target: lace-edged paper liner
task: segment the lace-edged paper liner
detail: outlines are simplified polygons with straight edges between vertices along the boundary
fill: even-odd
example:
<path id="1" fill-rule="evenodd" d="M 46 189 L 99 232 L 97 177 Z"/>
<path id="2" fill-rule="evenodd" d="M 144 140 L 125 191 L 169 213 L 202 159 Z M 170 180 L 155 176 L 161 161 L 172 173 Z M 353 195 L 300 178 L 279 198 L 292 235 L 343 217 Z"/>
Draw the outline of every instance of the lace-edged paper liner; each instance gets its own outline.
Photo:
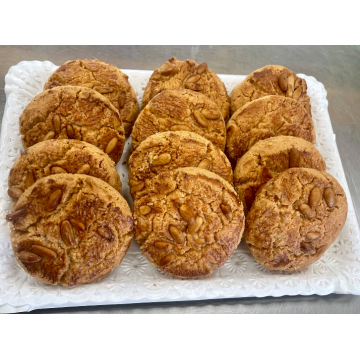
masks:
<path id="1" fill-rule="evenodd" d="M 0 211 L 0 312 L 17 312 L 43 308 L 93 305 L 194 300 L 239 297 L 257 297 L 272 296 L 341 293 L 360 294 L 360 241 L 358 224 L 335 140 L 328 112 L 328 103 L 324 86 L 313 77 L 300 74 L 307 81 L 317 139 L 317 147 L 326 161 L 327 171 L 337 179 L 346 192 L 349 208 L 346 224 L 338 238 L 321 259 L 306 269 L 301 271 L 290 273 L 269 271 L 255 261 L 243 241 L 224 266 L 216 271 L 209 277 L 192 280 L 176 279 L 154 268 L 141 253 L 137 244 L 133 242 L 121 265 L 104 278 L 93 283 L 71 288 L 43 284 L 26 274 L 16 262 L 10 245 L 9 228 L 4 215 L 10 212 L 10 200 L 7 194 L 7 178 L 12 165 L 23 149 L 20 139 L 19 128 L 19 117 L 27 103 L 36 95 L 41 92 L 48 77 L 57 67 L 50 62 L 24 61 L 11 68 L 5 78 L 6 103 L 2 125 L 0 145 Z M 145 86 L 152 71 L 124 70 L 136 92 L 140 105 Z M 128 184 L 128 167 L 121 164 L 129 159 L 131 147 L 131 140 L 127 139 L 123 156 L 117 166 L 123 185 L 123 195 L 132 207 Z M 234 75 L 219 75 L 224 82 L 229 93 L 246 76 Z"/>

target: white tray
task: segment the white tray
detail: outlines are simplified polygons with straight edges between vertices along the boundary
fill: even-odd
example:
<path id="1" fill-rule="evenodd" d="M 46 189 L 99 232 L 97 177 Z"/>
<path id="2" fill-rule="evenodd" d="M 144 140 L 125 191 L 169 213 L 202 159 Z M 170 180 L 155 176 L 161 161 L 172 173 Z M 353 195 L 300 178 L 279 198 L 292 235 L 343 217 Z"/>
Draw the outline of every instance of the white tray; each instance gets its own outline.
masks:
<path id="1" fill-rule="evenodd" d="M 2 125 L 0 146 L 0 312 L 17 312 L 43 308 L 94 305 L 155 302 L 246 297 L 262 297 L 267 296 L 300 295 L 339 293 L 360 294 L 360 245 L 359 228 L 339 155 L 328 112 L 328 103 L 324 86 L 313 77 L 298 74 L 306 79 L 311 103 L 317 138 L 317 147 L 325 159 L 328 172 L 338 180 L 346 192 L 349 208 L 346 224 L 338 238 L 321 259 L 305 270 L 291 273 L 271 271 L 256 263 L 243 241 L 225 265 L 208 277 L 194 280 L 184 280 L 171 277 L 154 268 L 142 254 L 134 240 L 121 265 L 103 279 L 93 283 L 71 288 L 47 285 L 35 280 L 24 272 L 14 259 L 9 237 L 9 227 L 5 220 L 5 215 L 10 212 L 10 200 L 7 194 L 7 178 L 12 165 L 23 149 L 21 144 L 18 126 L 19 116 L 29 101 L 37 94 L 41 92 L 48 77 L 58 67 L 50 62 L 24 61 L 10 68 L 5 80 L 6 103 Z M 122 70 L 129 75 L 129 80 L 136 92 L 140 105 L 145 86 L 152 72 L 136 70 Z M 117 167 L 123 184 L 123 195 L 132 206 L 127 183 L 128 167 L 121 162 L 128 160 L 131 144 L 128 138 L 125 147 L 124 154 Z M 239 75 L 219 75 L 224 82 L 228 92 L 246 76 Z"/>

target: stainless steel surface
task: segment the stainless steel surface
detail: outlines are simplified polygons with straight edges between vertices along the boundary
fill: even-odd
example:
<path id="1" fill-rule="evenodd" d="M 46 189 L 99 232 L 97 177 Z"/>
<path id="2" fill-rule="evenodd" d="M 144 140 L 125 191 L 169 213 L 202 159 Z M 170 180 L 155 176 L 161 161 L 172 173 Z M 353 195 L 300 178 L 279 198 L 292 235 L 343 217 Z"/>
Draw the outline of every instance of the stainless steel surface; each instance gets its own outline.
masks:
<path id="1" fill-rule="evenodd" d="M 338 147 L 355 208 L 358 222 L 360 218 L 360 95 L 360 46 L 354 46 L 150 46 L 0 46 L 0 89 L 4 88 L 4 78 L 9 68 L 22 60 L 48 60 L 58 65 L 70 59 L 87 58 L 96 58 L 113 64 L 124 69 L 138 69 L 151 70 L 156 68 L 169 58 L 175 56 L 180 59 L 193 59 L 199 63 L 206 61 L 211 69 L 220 74 L 247 74 L 256 69 L 268 64 L 278 64 L 288 67 L 297 73 L 312 75 L 324 85 L 328 93 L 329 111 Z M 172 303 L 124 305 L 60 309 L 40 310 L 35 312 L 60 313 L 70 312 L 119 313 L 292 313 L 360 313 L 360 297 L 349 295 L 333 295 L 321 296 L 269 298 L 258 298 Z M 5 103 L 5 93 L 0 91 L 0 114 L 3 114 Z"/>

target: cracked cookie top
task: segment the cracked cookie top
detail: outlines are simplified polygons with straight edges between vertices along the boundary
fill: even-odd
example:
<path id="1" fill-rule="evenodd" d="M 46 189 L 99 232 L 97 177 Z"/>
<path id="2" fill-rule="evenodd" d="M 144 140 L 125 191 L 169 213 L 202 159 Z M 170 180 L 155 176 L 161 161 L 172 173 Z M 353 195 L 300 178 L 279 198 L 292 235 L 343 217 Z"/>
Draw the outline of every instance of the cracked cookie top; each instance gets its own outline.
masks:
<path id="1" fill-rule="evenodd" d="M 23 193 L 19 199 L 13 212 L 5 218 L 13 223 L 11 231 L 11 242 L 16 259 L 24 270 L 35 278 L 49 284 L 71 286 L 90 282 L 99 279 L 112 271 L 114 267 L 120 264 L 130 245 L 133 233 L 133 223 L 131 211 L 126 201 L 115 189 L 100 179 L 85 175 L 63 174 L 57 174 L 40 179 Z"/>
<path id="2" fill-rule="evenodd" d="M 240 158 L 256 143 L 260 140 L 281 135 L 293 136 L 302 138 L 314 144 L 316 138 L 313 121 L 311 117 L 300 103 L 293 99 L 277 96 L 267 96 L 248 103 L 234 113 L 229 121 L 227 125 L 227 136 L 226 151 L 231 161 L 235 161 Z"/>
<path id="3" fill-rule="evenodd" d="M 232 184 L 233 178 L 231 165 L 225 154 L 205 138 L 195 133 L 186 131 L 169 131 L 155 134 L 144 140 L 132 154 L 129 160 L 129 182 L 132 198 L 136 197 L 137 191 L 143 189 L 146 181 L 148 181 L 160 173 L 165 171 L 178 169 L 184 167 L 197 167 L 212 171 Z"/>
<path id="4" fill-rule="evenodd" d="M 68 61 L 59 67 L 49 78 L 44 87 L 44 91 L 59 86 L 78 86 L 90 88 L 100 93 L 107 98 L 118 111 L 122 120 L 124 127 L 125 135 L 129 137 L 134 122 L 139 113 L 139 106 L 135 92 L 128 80 L 128 76 L 120 71 L 116 66 L 98 60 L 90 59 L 84 59 L 82 60 Z"/>
<path id="5" fill-rule="evenodd" d="M 94 90 L 82 87 L 70 86 L 61 86 L 43 92 L 34 97 L 25 108 L 19 120 L 21 139 L 25 149 L 35 144 L 45 140 L 54 139 L 75 139 L 84 141 L 94 145 L 105 152 L 116 164 L 120 159 L 123 151 L 125 139 L 123 124 L 118 112 L 106 98 Z"/>
<path id="6" fill-rule="evenodd" d="M 239 84 L 234 88 L 230 96 L 231 110 L 232 114 L 247 103 L 262 97 L 270 95 L 277 95 L 292 98 L 299 101 L 303 105 L 307 112 L 311 115 L 311 110 L 310 99 L 307 93 L 307 85 L 306 80 L 300 78 L 292 71 L 282 66 L 276 65 L 268 65 L 253 72 L 249 75 Z"/>
<path id="7" fill-rule="evenodd" d="M 88 143 L 82 141 L 65 139 L 57 140 L 45 140 L 27 149 L 15 162 L 9 174 L 8 181 L 8 193 L 13 203 L 13 209 L 17 200 L 27 188 L 31 186 L 38 179 L 54 174 L 64 173 L 77 174 L 85 174 L 99 178 L 112 186 L 121 193 L 121 183 L 119 175 L 116 170 L 114 162 L 102 151 L 96 147 Z"/>
<path id="8" fill-rule="evenodd" d="M 287 170 L 274 177 L 261 188 L 246 218 L 245 239 L 252 254 L 259 263 L 272 270 L 294 271 L 303 269 L 318 260 L 335 240 L 339 234 L 346 220 L 347 212 L 347 201 L 344 191 L 338 182 L 329 174 L 312 169 L 299 168 Z"/>
<path id="9" fill-rule="evenodd" d="M 245 214 L 249 211 L 257 193 L 261 186 L 278 174 L 290 168 L 313 168 L 320 171 L 326 171 L 325 161 L 313 144 L 303 139 L 290 136 L 279 136 L 257 142 L 254 146 L 239 159 L 234 171 L 234 179 L 235 189 L 239 195 L 240 199 L 243 202 Z"/>
<path id="10" fill-rule="evenodd" d="M 131 135 L 132 139 L 132 145 L 134 150 L 147 138 L 155 133 L 169 131 L 189 131 L 194 132 L 206 138 L 223 151 L 225 147 L 225 123 L 223 117 L 215 103 L 205 95 L 191 90 L 183 89 L 177 89 L 164 91 L 153 98 L 141 112 L 136 121 Z"/>
<path id="11" fill-rule="evenodd" d="M 145 184 L 145 188 L 140 191 L 138 198 L 134 203 L 135 239 L 142 244 L 141 249 L 151 263 L 165 272 L 174 276 L 186 278 L 192 278 L 212 274 L 214 267 L 219 268 L 224 264 L 239 244 L 244 228 L 244 218 L 243 207 L 235 191 L 230 184 L 219 176 L 207 170 L 190 167 L 161 173 Z"/>
<path id="12" fill-rule="evenodd" d="M 165 62 L 159 69 L 156 69 L 150 78 L 143 95 L 142 107 L 144 108 L 154 96 L 165 90 L 178 89 L 184 88 L 196 91 L 205 95 L 211 99 L 218 106 L 225 121 L 228 121 L 230 105 L 229 98 L 225 86 L 218 76 L 211 70 L 207 66 L 205 62 L 198 65 L 195 61 L 189 60 L 181 61 L 173 57 Z"/>

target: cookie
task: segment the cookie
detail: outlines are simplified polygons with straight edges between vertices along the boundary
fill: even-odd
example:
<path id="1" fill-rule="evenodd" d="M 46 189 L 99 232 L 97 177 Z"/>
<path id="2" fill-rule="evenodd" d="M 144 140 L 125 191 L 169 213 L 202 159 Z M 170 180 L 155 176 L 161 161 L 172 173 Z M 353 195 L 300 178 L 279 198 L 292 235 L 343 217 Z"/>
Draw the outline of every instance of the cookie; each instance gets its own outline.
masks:
<path id="1" fill-rule="evenodd" d="M 132 154 L 129 160 L 129 184 L 132 197 L 136 196 L 137 191 L 141 190 L 145 186 L 145 182 L 150 180 L 161 172 L 178 169 L 184 167 L 197 167 L 211 171 L 215 173 L 231 184 L 233 183 L 233 177 L 231 165 L 225 154 L 221 151 L 209 141 L 196 133 L 185 131 L 169 131 L 155 134 L 149 137 L 142 142 Z"/>
<path id="2" fill-rule="evenodd" d="M 254 146 L 239 159 L 234 171 L 234 180 L 235 188 L 244 206 L 245 213 L 247 213 L 251 206 L 260 187 L 276 175 L 290 168 L 298 167 L 301 168 L 312 168 L 322 172 L 326 170 L 325 161 L 313 144 L 303 139 L 289 136 L 279 136 L 257 142 Z"/>
<path id="3" fill-rule="evenodd" d="M 307 112 L 311 115 L 311 110 L 310 99 L 307 93 L 307 84 L 305 79 L 300 78 L 290 70 L 282 66 L 276 65 L 268 65 L 253 72 L 249 75 L 239 84 L 233 89 L 230 96 L 231 110 L 232 114 L 249 102 L 270 95 L 276 95 L 283 96 L 297 100 L 303 105 Z"/>
<path id="4" fill-rule="evenodd" d="M 212 70 L 208 69 L 207 64 L 204 62 L 199 65 L 193 60 L 180 61 L 174 57 L 165 62 L 160 68 L 155 70 L 151 76 L 143 94 L 142 107 L 144 108 L 153 97 L 164 90 L 179 89 L 188 89 L 196 91 L 205 95 L 211 99 L 218 106 L 225 121 L 227 121 L 229 116 L 230 102 L 224 83 L 220 79 Z"/>
<path id="5" fill-rule="evenodd" d="M 132 145 L 134 150 L 148 137 L 159 132 L 184 130 L 194 132 L 206 138 L 223 151 L 225 148 L 225 122 L 216 104 L 206 96 L 191 90 L 183 89 L 165 91 L 153 98 L 141 112 L 136 121 L 131 135 L 132 139 Z"/>
<path id="6" fill-rule="evenodd" d="M 57 174 L 40 179 L 23 193 L 19 199 L 14 212 L 5 218 L 13 223 L 11 231 L 11 242 L 16 259 L 24 270 L 36 279 L 40 280 L 48 284 L 70 286 L 91 282 L 101 278 L 113 270 L 115 266 L 119 266 L 130 245 L 133 234 L 133 223 L 131 211 L 126 201 L 115 189 L 100 179 L 85 175 L 69 174 Z"/>
<path id="7" fill-rule="evenodd" d="M 330 175 L 325 172 L 321 172 L 314 169 L 295 168 L 286 170 L 273 178 L 261 188 L 246 218 L 245 240 L 252 254 L 258 262 L 269 269 L 291 271 L 303 269 L 317 261 L 337 238 L 346 220 L 347 212 L 347 203 L 344 191 L 337 181 Z"/>
<path id="8" fill-rule="evenodd" d="M 219 176 L 207 170 L 189 167 L 161 173 L 146 183 L 134 204 L 135 239 L 142 244 L 141 249 L 151 263 L 158 268 L 171 275 L 186 278 L 193 278 L 211 274 L 214 268 L 219 268 L 227 261 L 240 242 L 244 227 L 244 217 L 243 208 L 233 187 L 226 181 Z"/>
<path id="9" fill-rule="evenodd" d="M 10 171 L 8 179 L 8 193 L 13 202 L 13 208 L 17 200 L 27 188 L 31 186 L 38 179 L 54 174 L 62 173 L 79 174 L 84 174 L 96 177 L 106 182 L 121 193 L 121 183 L 119 175 L 116 170 L 114 162 L 103 151 L 92 145 L 78 140 L 73 140 L 65 139 L 57 140 L 56 139 L 43 141 L 34 145 L 27 149 L 15 162 Z"/>
<path id="10" fill-rule="evenodd" d="M 23 145 L 25 149 L 35 144 L 45 140 L 54 139 L 75 139 L 84 141 L 94 145 L 105 152 L 116 164 L 120 159 L 123 151 L 125 139 L 123 124 L 118 112 L 109 101 L 102 95 L 94 90 L 82 87 L 68 86 L 63 86 L 48 90 L 36 95 L 25 108 L 20 118 L 20 132 Z"/>
<path id="11" fill-rule="evenodd" d="M 126 137 L 130 135 L 132 128 L 134 122 L 139 113 L 139 106 L 135 92 L 128 80 L 128 76 L 120 71 L 116 66 L 98 60 L 90 59 L 84 59 L 82 60 L 68 61 L 59 67 L 49 78 L 44 87 L 44 91 L 59 86 L 78 86 L 90 88 L 100 93 L 109 100 L 118 111 L 123 122 Z"/>
<path id="12" fill-rule="evenodd" d="M 253 146 L 260 140 L 272 137 L 283 135 L 292 136 L 302 138 L 314 144 L 316 139 L 313 121 L 311 117 L 299 102 L 289 98 L 277 96 L 267 96 L 251 102 L 247 104 L 235 112 L 227 124 L 227 137 L 226 150 L 231 162 L 240 158 Z"/>

